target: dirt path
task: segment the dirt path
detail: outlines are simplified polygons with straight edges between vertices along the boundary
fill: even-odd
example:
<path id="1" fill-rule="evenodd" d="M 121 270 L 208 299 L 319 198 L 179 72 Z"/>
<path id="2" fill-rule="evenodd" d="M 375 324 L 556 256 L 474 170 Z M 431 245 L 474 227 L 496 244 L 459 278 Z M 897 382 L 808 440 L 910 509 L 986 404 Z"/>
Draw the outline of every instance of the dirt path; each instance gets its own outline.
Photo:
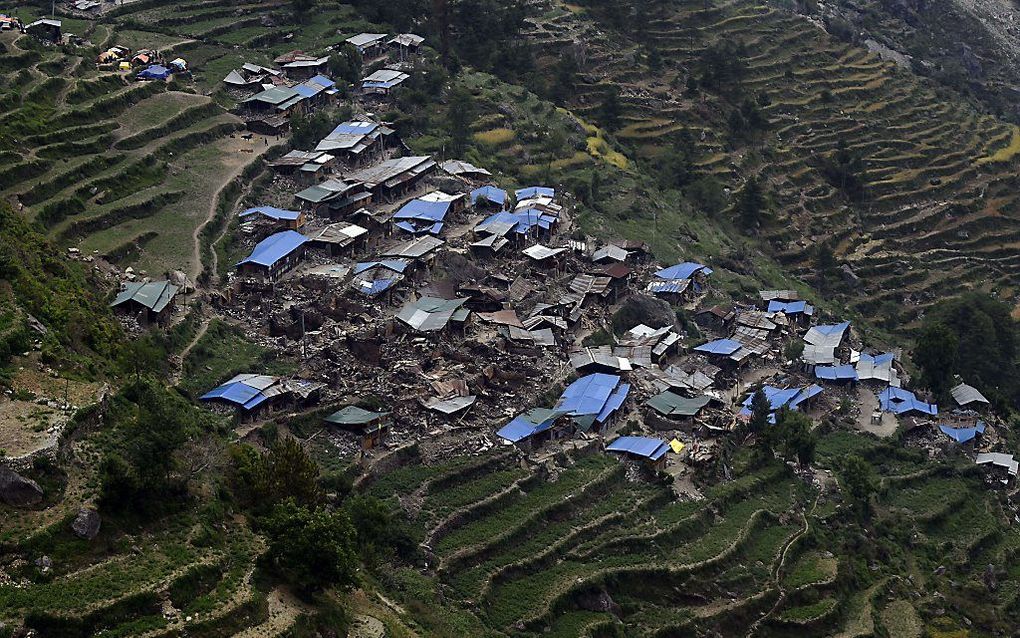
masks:
<path id="1" fill-rule="evenodd" d="M 266 152 L 280 144 L 268 144 L 269 136 L 254 135 L 250 140 L 245 140 L 238 135 L 235 139 L 240 142 L 235 156 L 228 156 L 229 160 L 226 164 L 233 169 L 225 177 L 215 192 L 209 203 L 205 220 L 195 228 L 192 235 L 193 245 L 193 252 L 191 268 L 189 275 L 196 284 L 203 267 L 201 255 L 202 250 L 201 235 L 205 227 L 214 219 L 219 201 L 223 191 L 235 178 L 239 176 L 248 165 Z M 211 270 L 214 274 L 217 267 L 215 251 Z M 251 148 L 251 154 L 241 152 L 245 148 Z"/>
<path id="2" fill-rule="evenodd" d="M 877 397 L 874 392 L 862 385 L 857 388 L 857 401 L 860 411 L 857 422 L 857 428 L 862 431 L 870 433 L 882 438 L 888 437 L 895 433 L 898 426 L 897 420 L 893 414 L 882 411 L 878 424 L 872 422 L 872 415 L 879 411 L 880 405 Z"/>
<path id="3" fill-rule="evenodd" d="M 233 638 L 271 638 L 279 635 L 291 627 L 300 615 L 312 611 L 309 607 L 300 601 L 289 592 L 281 587 L 277 587 L 268 595 L 268 612 L 269 616 L 265 622 L 235 634 Z"/>
<path id="4" fill-rule="evenodd" d="M 756 634 L 761 624 L 778 611 L 786 601 L 789 593 L 782 582 L 782 570 L 785 565 L 790 550 L 798 540 L 810 531 L 810 525 L 809 518 L 817 508 L 822 493 L 821 489 L 812 503 L 810 511 L 800 513 L 803 528 L 786 540 L 773 569 L 773 579 L 779 592 L 779 595 L 774 605 L 766 612 L 754 621 L 748 629 L 747 636 L 750 638 Z"/>

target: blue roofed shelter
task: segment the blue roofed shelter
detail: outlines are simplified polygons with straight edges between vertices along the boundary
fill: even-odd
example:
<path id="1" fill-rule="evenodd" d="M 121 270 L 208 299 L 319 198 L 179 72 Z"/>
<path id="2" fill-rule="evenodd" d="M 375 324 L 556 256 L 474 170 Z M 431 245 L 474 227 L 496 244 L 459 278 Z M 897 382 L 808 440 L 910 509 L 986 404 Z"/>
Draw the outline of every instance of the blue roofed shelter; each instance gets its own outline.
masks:
<path id="1" fill-rule="evenodd" d="M 452 201 L 428 201 L 420 199 L 412 199 L 403 205 L 393 216 L 394 225 L 398 228 L 413 235 L 426 234 L 438 235 L 442 230 L 446 216 L 451 209 Z"/>
<path id="2" fill-rule="evenodd" d="M 534 186 L 519 189 L 515 191 L 515 199 L 519 202 L 523 200 L 539 197 L 555 197 L 555 191 L 552 187 Z"/>
<path id="3" fill-rule="evenodd" d="M 985 425 L 984 421 L 978 420 L 975 426 L 971 427 L 954 427 L 942 424 L 939 425 L 940 431 L 958 444 L 964 444 L 972 441 L 979 435 L 985 432 Z"/>
<path id="4" fill-rule="evenodd" d="M 694 262 L 683 262 L 657 271 L 647 287 L 648 291 L 658 296 L 670 298 L 675 302 L 683 301 L 690 296 L 689 292 L 700 293 L 704 288 L 708 277 L 713 271 L 707 266 Z"/>
<path id="5" fill-rule="evenodd" d="M 606 447 L 606 451 L 617 454 L 627 459 L 641 461 L 656 469 L 664 467 L 666 454 L 670 448 L 667 442 L 657 438 L 646 437 L 624 436 L 616 439 Z"/>
<path id="6" fill-rule="evenodd" d="M 137 74 L 136 78 L 140 80 L 167 80 L 172 74 L 171 70 L 161 65 L 151 65 L 145 69 L 144 69 Z"/>
<path id="7" fill-rule="evenodd" d="M 823 366 L 816 366 L 814 372 L 817 379 L 830 382 L 839 383 L 847 383 L 852 384 L 857 382 L 859 377 L 856 369 L 851 365 L 845 365 Z"/>
<path id="8" fill-rule="evenodd" d="M 709 355 L 728 357 L 734 353 L 742 347 L 741 343 L 732 339 L 724 338 L 711 341 L 696 347 L 692 350 Z"/>
<path id="9" fill-rule="evenodd" d="M 235 407 L 243 415 L 250 416 L 285 400 L 289 400 L 306 402 L 317 398 L 324 384 L 303 380 L 291 380 L 269 375 L 244 373 L 236 376 L 199 397 L 201 401 L 223 403 Z"/>
<path id="10" fill-rule="evenodd" d="M 938 412 L 937 404 L 931 404 L 918 399 L 913 392 L 896 387 L 890 386 L 879 395 L 880 408 L 884 411 L 891 412 L 899 416 L 915 415 L 920 416 L 936 416 Z"/>
<path id="11" fill-rule="evenodd" d="M 515 418 L 496 433 L 505 441 L 526 449 L 552 438 L 563 438 L 575 432 L 594 432 L 604 434 L 609 425 L 619 412 L 629 394 L 631 386 L 623 382 L 619 376 L 597 373 L 579 378 L 567 387 L 552 409 L 537 408 Z"/>
<path id="12" fill-rule="evenodd" d="M 815 384 L 800 388 L 780 388 L 772 386 L 764 386 L 762 389 L 770 406 L 770 414 L 769 421 L 775 424 L 775 413 L 782 408 L 793 410 L 798 410 L 803 407 L 807 407 L 813 399 L 822 393 L 822 388 Z M 742 402 L 742 408 L 738 414 L 743 417 L 751 417 L 751 404 L 753 400 L 753 393 Z"/>
<path id="13" fill-rule="evenodd" d="M 491 185 L 487 185 L 476 189 L 470 193 L 470 200 L 473 205 L 488 205 L 495 206 L 501 209 L 505 207 L 507 201 L 508 195 L 506 191 Z"/>
<path id="14" fill-rule="evenodd" d="M 270 281 L 274 281 L 295 266 L 303 256 L 307 237 L 293 230 L 287 230 L 271 235 L 257 244 L 250 255 L 236 264 L 240 275 Z"/>

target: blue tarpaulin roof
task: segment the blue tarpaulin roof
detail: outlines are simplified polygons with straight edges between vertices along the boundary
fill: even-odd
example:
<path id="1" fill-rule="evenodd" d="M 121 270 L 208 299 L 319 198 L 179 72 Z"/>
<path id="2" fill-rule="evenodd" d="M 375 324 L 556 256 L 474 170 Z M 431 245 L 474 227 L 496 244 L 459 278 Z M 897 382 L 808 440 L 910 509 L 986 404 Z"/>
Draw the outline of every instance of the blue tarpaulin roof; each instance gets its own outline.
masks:
<path id="1" fill-rule="evenodd" d="M 881 409 L 899 415 L 914 412 L 933 416 L 938 414 L 937 405 L 927 403 L 917 398 L 914 393 L 900 388 L 889 386 L 879 396 Z"/>
<path id="2" fill-rule="evenodd" d="M 802 388 L 790 388 L 784 389 L 766 385 L 762 389 L 770 405 L 770 410 L 774 412 L 785 406 L 793 410 L 797 409 L 801 403 L 821 393 L 823 389 L 817 385 L 813 384 Z M 753 393 L 743 401 L 740 414 L 746 416 L 751 414 L 750 408 L 753 398 Z M 770 422 L 774 422 L 774 415 L 770 417 Z"/>
<path id="3" fill-rule="evenodd" d="M 370 282 L 366 282 L 357 288 L 362 293 L 371 297 L 378 295 L 388 289 L 398 281 L 397 279 L 389 278 L 377 279 Z"/>
<path id="4" fill-rule="evenodd" d="M 252 263 L 268 267 L 285 257 L 301 246 L 307 241 L 307 237 L 293 230 L 286 230 L 268 237 L 257 244 L 250 255 L 237 264 Z"/>
<path id="5" fill-rule="evenodd" d="M 965 443 L 975 438 L 979 434 L 983 434 L 985 430 L 985 423 L 982 421 L 978 421 L 975 427 L 961 428 L 956 428 L 945 425 L 939 425 L 940 430 L 958 443 Z"/>
<path id="6" fill-rule="evenodd" d="M 769 302 L 767 312 L 783 312 L 789 315 L 796 314 L 813 315 L 814 308 L 805 301 L 782 302 L 775 300 Z"/>
<path id="7" fill-rule="evenodd" d="M 741 347 L 741 343 L 731 339 L 719 339 L 701 345 L 694 348 L 695 351 L 712 354 L 725 355 L 729 355 L 734 353 Z"/>
<path id="8" fill-rule="evenodd" d="M 490 202 L 501 205 L 505 204 L 507 196 L 507 192 L 492 185 L 486 185 L 472 191 L 470 197 L 472 204 L 476 203 L 479 198 L 483 198 Z"/>
<path id="9" fill-rule="evenodd" d="M 540 186 L 534 186 L 515 190 L 515 198 L 519 201 L 536 197 L 555 197 L 555 191 L 553 188 Z"/>
<path id="10" fill-rule="evenodd" d="M 564 391 L 556 405 L 556 409 L 575 416 L 584 415 L 598 415 L 603 409 L 606 403 L 621 380 L 620 376 L 596 373 L 579 378 L 568 386 Z"/>
<path id="11" fill-rule="evenodd" d="M 840 365 L 838 366 L 815 366 L 815 374 L 816 378 L 824 380 L 840 381 L 851 380 L 858 381 L 858 375 L 856 369 L 850 365 Z"/>
<path id="12" fill-rule="evenodd" d="M 631 454 L 647 458 L 654 461 L 659 459 L 666 453 L 669 448 L 668 444 L 664 441 L 656 438 L 624 436 L 615 440 L 607 446 L 606 450 L 612 452 L 617 452 Z"/>
<path id="13" fill-rule="evenodd" d="M 417 199 L 413 199 L 404 204 L 394 215 L 392 219 L 403 220 L 408 219 L 429 221 L 436 222 L 444 219 L 450 207 L 450 202 L 434 202 Z"/>
<path id="14" fill-rule="evenodd" d="M 229 402 L 239 406 L 246 410 L 250 410 L 264 402 L 268 398 L 258 389 L 239 381 L 224 384 L 201 396 L 199 400 L 220 400 Z"/>
<path id="15" fill-rule="evenodd" d="M 688 279 L 698 271 L 702 271 L 707 275 L 713 273 L 712 269 L 704 265 L 693 262 L 686 262 L 674 265 L 656 272 L 655 276 L 660 279 L 672 280 L 679 279 Z"/>
<path id="16" fill-rule="evenodd" d="M 543 214 L 538 210 L 530 208 L 513 212 L 501 212 L 491 215 L 477 225 L 474 229 L 479 232 L 491 232 L 490 227 L 505 225 L 509 226 L 511 231 L 520 234 L 527 234 L 535 225 L 545 229 L 549 228 L 556 218 Z"/>
<path id="17" fill-rule="evenodd" d="M 290 221 L 297 220 L 301 213 L 298 211 L 287 210 L 271 206 L 260 206 L 249 208 L 239 213 L 239 217 L 243 217 L 258 214 L 277 220 L 286 220 Z"/>
<path id="18" fill-rule="evenodd" d="M 346 135 L 351 134 L 368 134 L 375 130 L 379 125 L 373 122 L 357 121 L 347 121 L 335 127 L 330 136 Z"/>
<path id="19" fill-rule="evenodd" d="M 161 65 L 151 65 L 137 74 L 137 78 L 148 79 L 165 79 L 171 75 L 171 70 Z"/>
<path id="20" fill-rule="evenodd" d="M 537 408 L 517 416 L 498 431 L 497 436 L 512 443 L 516 443 L 526 438 L 550 429 L 557 419 L 565 414 L 560 411 Z"/>
<path id="21" fill-rule="evenodd" d="M 596 421 L 602 423 L 607 419 L 617 410 L 622 406 L 628 395 L 631 387 L 630 384 L 622 383 L 612 393 L 601 410 L 596 417 Z"/>

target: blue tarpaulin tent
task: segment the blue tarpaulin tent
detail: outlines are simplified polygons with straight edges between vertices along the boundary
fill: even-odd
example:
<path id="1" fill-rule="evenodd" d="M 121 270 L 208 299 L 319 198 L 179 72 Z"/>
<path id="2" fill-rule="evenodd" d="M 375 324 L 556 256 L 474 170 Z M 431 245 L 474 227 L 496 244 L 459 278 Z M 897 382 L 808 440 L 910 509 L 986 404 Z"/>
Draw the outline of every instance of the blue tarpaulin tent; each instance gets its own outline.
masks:
<path id="1" fill-rule="evenodd" d="M 965 443 L 973 439 L 979 434 L 983 434 L 985 430 L 985 423 L 982 421 L 978 421 L 975 427 L 963 428 L 956 428 L 945 425 L 939 425 L 940 430 L 958 443 Z"/>
<path id="2" fill-rule="evenodd" d="M 645 458 L 655 461 L 663 457 L 669 448 L 668 444 L 664 441 L 656 438 L 624 436 L 615 440 L 606 447 L 606 451 L 629 454 Z"/>
<path id="3" fill-rule="evenodd" d="M 775 422 L 774 413 L 784 406 L 792 410 L 797 410 L 802 403 L 816 396 L 822 392 L 822 387 L 813 384 L 802 388 L 779 388 L 765 385 L 762 389 L 770 406 L 770 422 Z M 750 416 L 753 393 L 742 402 L 742 408 L 739 414 L 743 416 Z"/>
<path id="4" fill-rule="evenodd" d="M 171 70 L 161 65 L 151 65 L 137 74 L 137 79 L 164 80 L 168 78 L 171 74 Z"/>

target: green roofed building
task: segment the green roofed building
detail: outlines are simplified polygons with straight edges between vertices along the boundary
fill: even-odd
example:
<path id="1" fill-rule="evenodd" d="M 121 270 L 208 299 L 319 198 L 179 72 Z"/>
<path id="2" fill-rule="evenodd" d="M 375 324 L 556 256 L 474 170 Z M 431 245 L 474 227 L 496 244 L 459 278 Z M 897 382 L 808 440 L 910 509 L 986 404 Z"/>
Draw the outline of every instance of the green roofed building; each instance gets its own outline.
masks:
<path id="1" fill-rule="evenodd" d="M 712 397 L 702 395 L 692 398 L 684 397 L 669 391 L 665 391 L 647 400 L 646 405 L 659 415 L 671 421 L 678 421 L 684 423 L 693 423 L 694 418 L 712 401 Z"/>
<path id="2" fill-rule="evenodd" d="M 346 430 L 351 430 L 362 435 L 362 449 L 367 450 L 381 445 L 389 431 L 390 423 L 390 412 L 374 412 L 353 405 L 344 407 L 325 418 L 326 422 Z"/>
<path id="3" fill-rule="evenodd" d="M 151 323 L 163 323 L 171 317 L 174 307 L 174 300 L 179 288 L 167 281 L 140 283 L 130 282 L 124 284 L 121 290 L 110 305 L 117 310 L 129 313 L 137 317 L 140 323 L 147 325 Z"/>

